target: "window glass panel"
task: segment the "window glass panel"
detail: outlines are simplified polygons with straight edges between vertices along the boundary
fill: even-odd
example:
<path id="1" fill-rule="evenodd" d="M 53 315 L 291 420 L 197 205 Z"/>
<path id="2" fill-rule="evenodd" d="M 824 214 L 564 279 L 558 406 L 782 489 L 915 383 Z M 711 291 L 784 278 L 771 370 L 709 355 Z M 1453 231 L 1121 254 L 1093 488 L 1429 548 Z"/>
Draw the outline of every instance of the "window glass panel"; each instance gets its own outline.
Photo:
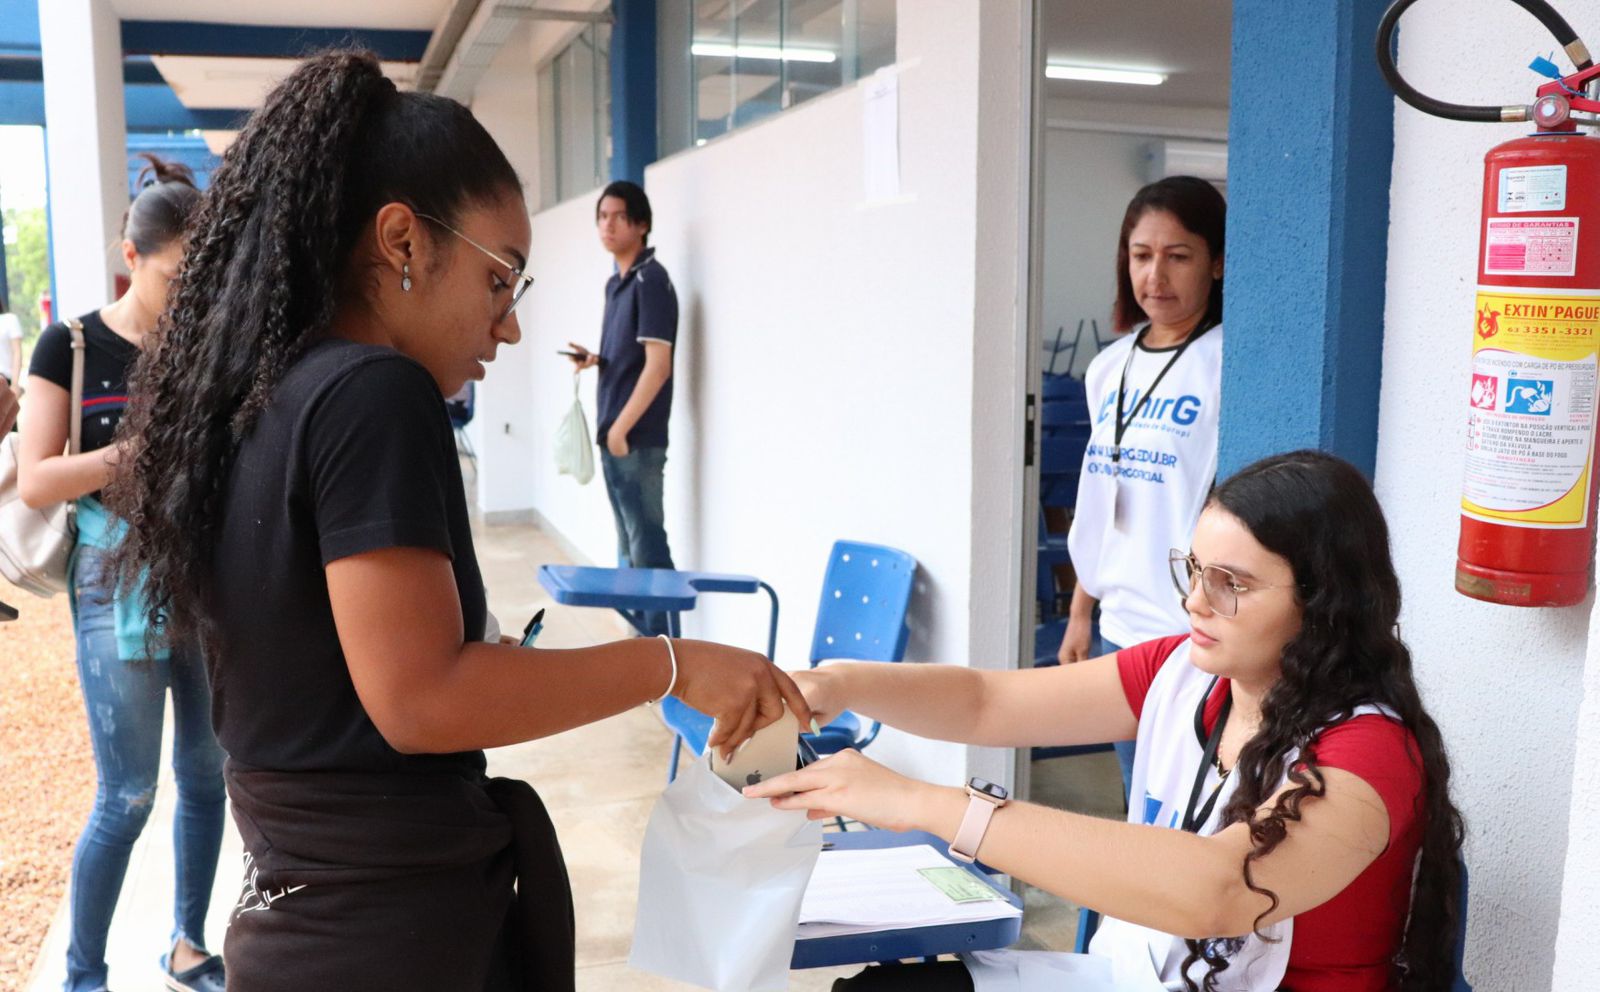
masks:
<path id="1" fill-rule="evenodd" d="M 846 4 L 841 0 L 785 0 L 784 25 L 785 106 L 792 106 L 837 88 L 845 81 L 844 21 Z"/>
<path id="2" fill-rule="evenodd" d="M 731 72 L 734 104 L 732 126 L 738 127 L 774 114 L 784 108 L 784 72 L 787 65 L 785 57 L 782 0 L 749 0 L 739 9 L 735 22 L 735 55 Z"/>
<path id="3" fill-rule="evenodd" d="M 611 38 L 611 28 L 609 24 L 598 24 L 592 29 L 596 51 L 595 67 L 596 111 L 591 125 L 596 147 L 596 169 L 590 189 L 602 186 L 609 180 L 611 172 L 612 144 L 611 114 L 610 65 L 609 49 Z"/>
<path id="4" fill-rule="evenodd" d="M 557 60 L 559 105 L 558 116 L 560 130 L 561 198 L 565 200 L 592 186 L 598 168 L 593 126 L 597 109 L 595 86 L 595 55 L 590 32 L 586 29 Z"/>
<path id="5" fill-rule="evenodd" d="M 857 62 L 856 78 L 862 78 L 896 61 L 896 0 L 853 0 L 856 11 L 855 27 Z"/>
<path id="6" fill-rule="evenodd" d="M 864 77 L 896 60 L 896 0 L 659 0 L 660 84 L 659 138 L 662 154 L 670 154 L 692 143 L 698 144 Z"/>
<path id="7" fill-rule="evenodd" d="M 729 130 L 734 101 L 732 68 L 735 45 L 733 6 L 731 0 L 696 0 L 693 13 L 694 21 L 690 52 L 693 68 L 691 75 L 693 133 L 697 145 Z"/>
<path id="8" fill-rule="evenodd" d="M 543 207 L 552 206 L 561 200 L 559 180 L 559 132 L 556 113 L 557 99 L 554 61 L 543 67 L 538 73 L 537 86 L 540 134 L 539 146 L 540 160 L 540 202 Z"/>

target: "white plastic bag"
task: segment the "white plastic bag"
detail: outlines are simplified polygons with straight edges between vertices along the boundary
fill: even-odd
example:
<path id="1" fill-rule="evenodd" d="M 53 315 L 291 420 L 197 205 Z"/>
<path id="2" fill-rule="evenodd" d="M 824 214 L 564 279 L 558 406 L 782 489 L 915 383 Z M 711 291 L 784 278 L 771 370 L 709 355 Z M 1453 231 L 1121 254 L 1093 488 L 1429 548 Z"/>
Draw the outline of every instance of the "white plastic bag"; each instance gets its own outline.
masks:
<path id="1" fill-rule="evenodd" d="M 786 989 L 802 898 L 821 849 L 822 823 L 807 820 L 803 811 L 775 811 L 766 800 L 747 799 L 712 773 L 703 758 L 685 763 L 677 779 L 667 787 L 652 811 L 643 844 L 636 921 L 629 965 L 648 972 L 723 992 L 765 992 Z"/>
<path id="2" fill-rule="evenodd" d="M 1143 964 L 1115 961 L 1094 955 L 1039 951 L 996 950 L 962 954 L 977 992 L 1058 992 L 1067 988 L 1075 992 L 1166 992 L 1166 987 L 1156 977 L 1148 959 Z"/>
<path id="3" fill-rule="evenodd" d="M 587 484 L 594 476 L 594 457 L 589 429 L 583 407 L 578 395 L 578 381 L 574 375 L 574 400 L 572 406 L 559 425 L 555 437 L 555 454 L 558 473 L 572 475 L 579 484 Z"/>

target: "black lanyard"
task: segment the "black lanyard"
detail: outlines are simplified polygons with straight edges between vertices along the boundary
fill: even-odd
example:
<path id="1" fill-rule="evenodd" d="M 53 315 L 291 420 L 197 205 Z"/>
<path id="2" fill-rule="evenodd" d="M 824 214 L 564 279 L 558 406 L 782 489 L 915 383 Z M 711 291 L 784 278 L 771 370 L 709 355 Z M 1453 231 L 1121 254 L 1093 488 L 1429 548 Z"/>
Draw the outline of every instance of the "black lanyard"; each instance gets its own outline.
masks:
<path id="1" fill-rule="evenodd" d="M 1218 718 L 1209 735 L 1204 729 L 1204 715 L 1206 706 L 1220 678 L 1215 676 L 1201 699 L 1196 711 L 1194 728 L 1197 740 L 1203 740 L 1205 744 L 1203 756 L 1198 768 L 1182 824 L 1184 831 L 1194 833 L 1209 819 L 1225 782 L 1225 777 L 1219 782 L 1204 805 L 1196 813 L 1196 807 L 1208 773 L 1215 759 L 1231 708 L 1232 701 L 1231 690 L 1224 699 Z"/>
<path id="2" fill-rule="evenodd" d="M 1110 457 L 1113 463 L 1119 463 L 1123 439 L 1127 430 L 1150 401 L 1157 387 L 1191 344 L 1214 326 L 1216 322 L 1207 322 L 1202 324 L 1175 349 L 1170 359 L 1153 380 L 1131 412 L 1124 418 L 1124 405 L 1128 373 L 1140 343 L 1148 332 L 1148 326 L 1139 331 L 1123 368 L 1117 393 L 1116 416 L 1114 431 L 1114 447 Z"/>

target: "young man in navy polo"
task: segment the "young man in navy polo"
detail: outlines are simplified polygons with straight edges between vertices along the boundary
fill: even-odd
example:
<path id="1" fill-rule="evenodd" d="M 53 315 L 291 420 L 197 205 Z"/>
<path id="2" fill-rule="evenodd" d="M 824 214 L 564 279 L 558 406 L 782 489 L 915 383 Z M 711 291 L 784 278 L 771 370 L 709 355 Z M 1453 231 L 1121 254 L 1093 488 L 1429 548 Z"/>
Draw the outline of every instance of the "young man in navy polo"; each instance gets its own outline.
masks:
<path id="1" fill-rule="evenodd" d="M 652 225 L 652 210 L 644 190 L 632 182 L 617 181 L 604 188 L 595 211 L 600 243 L 614 257 L 616 270 L 607 284 L 601 343 L 598 355 L 573 342 L 577 370 L 599 366 L 597 441 L 601 450 L 602 468 L 618 531 L 618 558 L 623 567 L 674 568 L 664 527 L 663 482 L 673 388 L 671 378 L 679 308 L 670 277 L 647 244 Z M 644 618 L 651 633 L 667 633 L 666 614 L 656 613 Z"/>

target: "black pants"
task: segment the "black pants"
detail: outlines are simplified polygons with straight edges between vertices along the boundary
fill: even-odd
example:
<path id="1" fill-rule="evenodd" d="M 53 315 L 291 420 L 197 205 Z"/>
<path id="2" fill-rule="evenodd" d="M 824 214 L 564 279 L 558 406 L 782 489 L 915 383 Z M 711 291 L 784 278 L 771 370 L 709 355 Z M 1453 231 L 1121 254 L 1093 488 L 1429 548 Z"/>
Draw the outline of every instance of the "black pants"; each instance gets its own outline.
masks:
<path id="1" fill-rule="evenodd" d="M 974 986 L 965 964 L 960 961 L 939 961 L 930 963 L 896 964 L 871 966 L 851 978 L 837 979 L 833 985 L 833 992 L 898 992 L 902 990 L 916 990 L 920 992 L 973 992 Z"/>

